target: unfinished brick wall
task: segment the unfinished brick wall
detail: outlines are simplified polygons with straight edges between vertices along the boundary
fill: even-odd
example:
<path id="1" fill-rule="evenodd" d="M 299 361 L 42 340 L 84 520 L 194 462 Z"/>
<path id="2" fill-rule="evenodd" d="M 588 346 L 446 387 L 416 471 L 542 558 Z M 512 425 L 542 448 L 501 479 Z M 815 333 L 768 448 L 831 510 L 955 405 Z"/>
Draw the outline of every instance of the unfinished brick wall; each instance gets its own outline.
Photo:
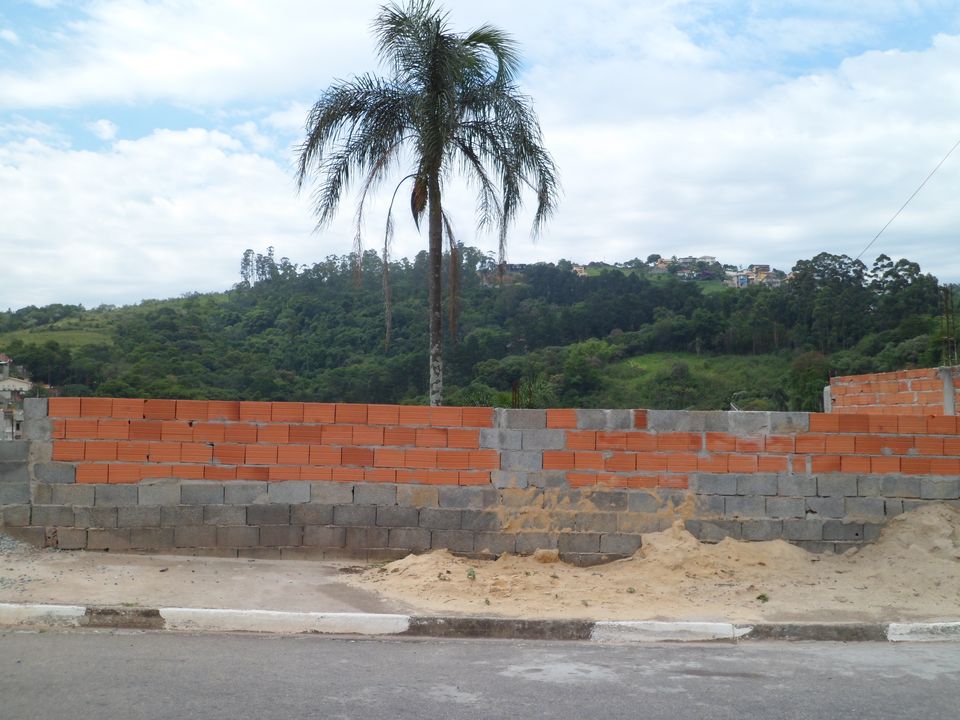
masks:
<path id="1" fill-rule="evenodd" d="M 24 441 L 0 469 L 0 517 L 7 530 L 36 543 L 61 547 L 283 557 L 347 555 L 380 558 L 440 547 L 481 556 L 556 547 L 566 559 L 587 564 L 630 554 L 640 546 L 643 534 L 663 529 L 679 519 L 699 538 L 713 542 L 727 536 L 751 540 L 783 538 L 813 550 L 834 550 L 875 538 L 887 518 L 932 499 L 960 503 L 960 425 L 954 416 L 616 410 L 509 410 L 365 405 L 63 398 L 28 402 Z"/>
<path id="2" fill-rule="evenodd" d="M 917 369 L 852 376 L 839 376 L 831 379 L 828 391 L 833 412 L 842 413 L 902 415 L 950 414 L 955 415 L 960 405 L 960 367 Z"/>

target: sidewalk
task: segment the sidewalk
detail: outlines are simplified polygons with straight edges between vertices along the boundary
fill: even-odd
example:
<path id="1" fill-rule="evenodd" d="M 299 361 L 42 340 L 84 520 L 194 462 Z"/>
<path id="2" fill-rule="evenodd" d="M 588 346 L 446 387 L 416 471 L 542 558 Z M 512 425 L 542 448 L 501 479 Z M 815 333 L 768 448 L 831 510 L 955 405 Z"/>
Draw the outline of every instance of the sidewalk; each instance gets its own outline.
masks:
<path id="1" fill-rule="evenodd" d="M 807 623 L 751 623 L 679 621 L 594 621 L 575 618 L 556 619 L 481 617 L 416 613 L 415 609 L 342 582 L 344 575 L 357 570 L 351 562 L 258 560 L 37 550 L 0 535 L 0 627 L 83 627 L 155 629 L 202 632 L 259 632 L 577 640 L 602 642 L 784 640 L 889 641 L 960 640 L 960 623 L 900 623 L 834 622 L 829 618 Z"/>

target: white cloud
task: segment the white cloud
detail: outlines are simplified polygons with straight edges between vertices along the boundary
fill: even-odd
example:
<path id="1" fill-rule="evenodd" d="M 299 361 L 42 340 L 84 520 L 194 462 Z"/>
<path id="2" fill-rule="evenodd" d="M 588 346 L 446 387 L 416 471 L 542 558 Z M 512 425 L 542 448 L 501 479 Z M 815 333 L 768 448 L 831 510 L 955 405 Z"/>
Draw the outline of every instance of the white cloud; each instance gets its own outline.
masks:
<path id="1" fill-rule="evenodd" d="M 88 129 L 97 137 L 102 140 L 107 141 L 113 140 L 116 136 L 118 128 L 112 121 L 105 119 L 100 119 L 87 125 Z"/>
<path id="2" fill-rule="evenodd" d="M 7 28 L 2 28 L 4 29 L 0 29 L 0 39 L 13 45 L 20 45 L 20 39 L 18 35 L 13 31 Z"/>

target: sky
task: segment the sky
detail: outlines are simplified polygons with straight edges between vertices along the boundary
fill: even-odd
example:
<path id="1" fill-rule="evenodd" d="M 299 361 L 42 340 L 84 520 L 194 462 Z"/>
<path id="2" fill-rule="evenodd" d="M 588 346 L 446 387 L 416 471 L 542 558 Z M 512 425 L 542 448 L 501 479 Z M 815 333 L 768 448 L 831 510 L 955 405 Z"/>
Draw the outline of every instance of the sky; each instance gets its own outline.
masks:
<path id="1" fill-rule="evenodd" d="M 544 140 L 561 173 L 560 208 L 537 238 L 532 237 L 527 213 L 509 231 L 509 262 L 621 262 L 650 255 L 711 255 L 736 266 L 764 262 L 784 270 L 823 251 L 862 257 L 869 267 L 878 254 L 910 258 L 943 281 L 960 282 L 960 149 L 952 155 L 871 248 L 863 250 L 960 138 L 960 4 L 954 0 L 525 0 L 448 0 L 449 22 L 459 32 L 490 22 L 512 35 L 524 56 L 518 83 L 539 114 Z M 348 193 L 334 222 L 318 231 L 308 191 L 298 194 L 292 169 L 308 110 L 328 85 L 359 73 L 381 72 L 370 25 L 382 2 L 375 0 L 1 0 L 0 13 L 0 309 L 59 303 L 99 306 L 227 289 L 239 281 L 240 259 L 247 248 L 307 265 L 352 250 L 355 193 Z M 453 178 L 444 193 L 457 239 L 495 254 L 498 238 L 478 231 L 471 188 Z M 383 187 L 361 227 L 365 247 L 380 249 L 391 187 Z M 398 212 L 393 255 L 411 257 L 427 245 L 408 215 Z"/>

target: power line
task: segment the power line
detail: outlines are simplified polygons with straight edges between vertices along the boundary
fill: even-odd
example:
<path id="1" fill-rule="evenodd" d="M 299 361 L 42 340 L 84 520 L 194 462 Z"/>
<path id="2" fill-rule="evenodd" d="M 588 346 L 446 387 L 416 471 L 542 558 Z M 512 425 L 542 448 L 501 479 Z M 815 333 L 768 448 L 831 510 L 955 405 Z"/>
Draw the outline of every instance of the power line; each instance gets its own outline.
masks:
<path id="1" fill-rule="evenodd" d="M 869 249 L 880 236 L 893 222 L 925 185 L 956 149 L 960 144 L 960 139 L 950 150 L 926 177 L 923 181 L 891 218 L 881 229 L 856 257 L 855 260 L 859 260 L 862 255 Z"/>

